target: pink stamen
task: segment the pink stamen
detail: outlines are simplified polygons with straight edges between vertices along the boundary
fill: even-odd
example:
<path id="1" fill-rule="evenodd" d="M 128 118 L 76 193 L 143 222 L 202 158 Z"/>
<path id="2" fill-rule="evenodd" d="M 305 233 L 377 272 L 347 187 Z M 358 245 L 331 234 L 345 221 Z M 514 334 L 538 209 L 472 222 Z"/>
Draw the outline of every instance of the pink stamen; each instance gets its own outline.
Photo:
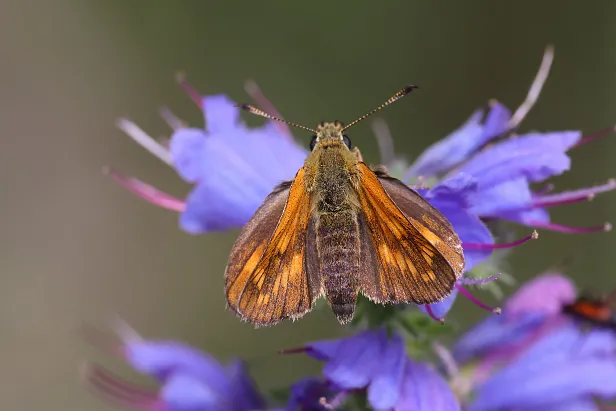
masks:
<path id="1" fill-rule="evenodd" d="M 461 278 L 457 281 L 461 284 L 466 285 L 483 285 L 493 281 L 499 278 L 501 274 L 495 274 L 497 275 L 492 275 L 485 278 Z"/>
<path id="2" fill-rule="evenodd" d="M 186 76 L 184 72 L 180 72 L 176 74 L 176 80 L 180 85 L 195 104 L 201 109 L 203 109 L 203 102 L 202 95 L 186 80 Z"/>
<path id="3" fill-rule="evenodd" d="M 613 133 L 616 132 L 616 127 L 610 127 L 605 129 L 604 129 L 591 134 L 587 136 L 582 137 L 575 145 L 571 147 L 571 149 L 576 148 L 582 145 L 592 142 L 605 136 Z"/>
<path id="4" fill-rule="evenodd" d="M 167 107 L 161 107 L 159 110 L 159 114 L 171 129 L 175 131 L 187 127 L 187 123 L 178 117 Z"/>
<path id="5" fill-rule="evenodd" d="M 294 348 L 284 349 L 278 351 L 279 354 L 293 354 L 304 353 L 308 351 L 309 349 L 310 348 L 302 347 L 298 347 Z"/>
<path id="6" fill-rule="evenodd" d="M 606 184 L 598 186 L 586 188 L 574 191 L 538 197 L 534 200 L 533 205 L 535 207 L 550 207 L 574 203 L 591 200 L 598 194 L 616 189 L 616 179 L 609 179 Z"/>
<path id="7" fill-rule="evenodd" d="M 514 242 L 509 243 L 493 244 L 471 243 L 463 243 L 463 248 L 474 249 L 492 250 L 493 249 L 502 249 L 514 247 L 538 238 L 538 234 L 535 230 L 531 235 L 523 238 Z"/>
<path id="8" fill-rule="evenodd" d="M 83 374 L 83 378 L 96 393 L 105 399 L 117 405 L 140 411 L 155 411 L 160 409 L 158 402 L 158 395 L 157 391 L 138 385 L 129 382 L 108 371 L 102 367 L 95 364 L 86 364 Z"/>
<path id="9" fill-rule="evenodd" d="M 245 90 L 259 107 L 269 114 L 280 119 L 284 119 L 279 111 L 275 107 L 271 102 L 262 92 L 258 85 L 253 80 L 248 80 L 245 84 Z M 280 122 L 273 122 L 280 130 L 285 137 L 292 139 L 292 134 L 290 129 L 287 124 Z"/>
<path id="10" fill-rule="evenodd" d="M 117 182 L 132 193 L 150 203 L 163 208 L 181 213 L 184 211 L 186 206 L 184 201 L 174 197 L 155 188 L 137 179 L 126 177 L 119 173 L 107 167 L 103 169 L 103 173 L 109 175 Z"/>
<path id="11" fill-rule="evenodd" d="M 329 410 L 335 410 L 341 406 L 350 394 L 346 391 L 342 391 L 335 395 L 332 399 L 328 401 L 326 397 L 319 398 L 319 404 L 325 408 Z"/>
<path id="12" fill-rule="evenodd" d="M 437 317 L 433 311 L 430 304 L 426 304 L 428 305 L 425 305 L 426 309 L 427 312 L 430 317 L 436 321 L 441 323 L 442 324 L 446 323 L 445 322 L 445 319 L 441 317 L 442 318 Z"/>
<path id="13" fill-rule="evenodd" d="M 458 282 L 455 286 L 462 295 L 481 308 L 496 314 L 501 314 L 501 307 L 491 307 L 485 304 L 475 297 Z"/>
<path id="14" fill-rule="evenodd" d="M 547 223 L 536 221 L 525 221 L 524 224 L 533 227 L 540 228 L 563 233 L 574 234 L 581 234 L 598 232 L 603 231 L 611 231 L 612 227 L 611 223 L 603 223 L 605 224 L 589 227 L 574 227 L 551 223 Z"/>

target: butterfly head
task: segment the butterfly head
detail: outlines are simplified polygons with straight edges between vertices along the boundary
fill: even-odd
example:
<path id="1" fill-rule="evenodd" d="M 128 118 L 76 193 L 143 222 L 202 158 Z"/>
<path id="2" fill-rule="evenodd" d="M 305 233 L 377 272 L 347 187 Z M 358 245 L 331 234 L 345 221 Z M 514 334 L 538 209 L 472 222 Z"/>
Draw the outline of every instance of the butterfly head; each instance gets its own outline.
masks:
<path id="1" fill-rule="evenodd" d="M 313 150 L 317 147 L 341 147 L 343 146 L 350 150 L 351 144 L 349 137 L 343 134 L 344 126 L 341 122 L 337 121 L 332 122 L 322 122 L 317 125 L 316 134 L 314 135 L 310 144 L 310 149 Z"/>

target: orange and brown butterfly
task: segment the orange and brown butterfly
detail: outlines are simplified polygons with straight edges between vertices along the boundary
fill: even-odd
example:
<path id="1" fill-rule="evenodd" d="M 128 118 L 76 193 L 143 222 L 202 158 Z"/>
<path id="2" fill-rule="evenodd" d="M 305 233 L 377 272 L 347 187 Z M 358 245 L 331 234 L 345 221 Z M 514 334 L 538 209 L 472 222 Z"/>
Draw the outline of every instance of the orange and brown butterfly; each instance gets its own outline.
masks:
<path id="1" fill-rule="evenodd" d="M 581 296 L 571 303 L 564 305 L 562 309 L 563 313 L 594 327 L 612 329 L 616 332 L 616 289 L 605 297 L 601 298 L 586 296 Z"/>
<path id="2" fill-rule="evenodd" d="M 463 273 L 465 264 L 461 242 L 448 220 L 416 192 L 381 169 L 373 170 L 364 164 L 357 150 L 351 150 L 351 143 L 344 131 L 370 115 L 410 93 L 417 86 L 407 86 L 374 110 L 345 126 L 339 122 L 321 122 L 314 130 L 273 116 L 251 105 L 240 105 L 244 110 L 312 132 L 311 152 L 293 180 L 281 183 L 268 196 L 243 229 L 232 249 L 225 273 L 225 284 L 228 307 L 244 320 L 258 326 L 275 324 L 286 318 L 297 319 L 310 311 L 315 300 L 324 295 L 340 323 L 345 324 L 353 318 L 358 292 L 377 303 L 400 303 L 431 304 L 442 300 L 452 292 L 456 281 Z"/>

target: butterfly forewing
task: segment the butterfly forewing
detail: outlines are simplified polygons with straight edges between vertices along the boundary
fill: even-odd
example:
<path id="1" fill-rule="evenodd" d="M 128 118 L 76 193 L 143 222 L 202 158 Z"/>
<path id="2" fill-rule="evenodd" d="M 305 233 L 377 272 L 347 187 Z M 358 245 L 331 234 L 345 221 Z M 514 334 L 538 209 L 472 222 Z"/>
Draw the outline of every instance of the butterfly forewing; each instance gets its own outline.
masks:
<path id="1" fill-rule="evenodd" d="M 314 235 L 314 230 L 309 230 L 310 214 L 310 198 L 304 187 L 303 169 L 300 169 L 290 187 L 288 183 L 283 184 L 269 196 L 244 228 L 232 250 L 225 276 L 227 300 L 230 307 L 245 320 L 257 325 L 269 325 L 274 324 L 287 317 L 297 317 L 311 310 L 312 302 L 318 297 L 321 287 L 318 272 L 313 270 L 309 273 L 307 268 L 313 266 L 307 263 L 307 247 L 311 249 L 315 239 L 306 238 Z"/>
<path id="2" fill-rule="evenodd" d="M 462 274 L 464 267 L 464 260 L 459 239 L 445 218 L 417 194 L 393 178 L 381 179 L 364 164 L 359 163 L 362 184 L 357 188 L 361 208 L 360 219 L 362 237 L 362 258 L 366 263 L 362 264 L 362 293 L 378 302 L 427 304 L 439 301 L 450 294 L 458 277 Z"/>

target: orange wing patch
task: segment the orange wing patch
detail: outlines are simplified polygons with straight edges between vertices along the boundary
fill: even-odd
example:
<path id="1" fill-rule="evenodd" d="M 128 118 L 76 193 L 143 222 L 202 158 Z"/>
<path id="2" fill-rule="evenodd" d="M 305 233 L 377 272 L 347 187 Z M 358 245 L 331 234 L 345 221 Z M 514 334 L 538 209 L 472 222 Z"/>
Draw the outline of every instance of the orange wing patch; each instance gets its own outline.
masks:
<path id="1" fill-rule="evenodd" d="M 300 169 L 291 185 L 285 207 L 273 233 L 266 238 L 260 238 L 258 244 L 251 244 L 247 241 L 246 247 L 253 251 L 248 255 L 244 255 L 242 265 L 236 264 L 238 272 L 234 275 L 227 270 L 227 299 L 230 307 L 244 319 L 257 325 L 269 325 L 274 324 L 285 318 L 300 316 L 310 310 L 312 303 L 317 296 L 311 296 L 309 280 L 306 273 L 305 260 L 307 228 L 310 216 L 310 197 L 305 190 L 304 179 L 304 168 Z"/>
<path id="2" fill-rule="evenodd" d="M 435 233 L 419 221 L 406 216 L 391 199 L 374 173 L 364 164 L 360 162 L 361 184 L 357 189 L 364 223 L 371 241 L 363 242 L 362 247 L 374 246 L 374 273 L 377 278 L 361 290 L 365 295 L 378 302 L 428 304 L 440 301 L 451 293 L 457 278 L 461 273 L 461 267 L 451 267 L 450 262 L 463 266 L 463 258 Z"/>

